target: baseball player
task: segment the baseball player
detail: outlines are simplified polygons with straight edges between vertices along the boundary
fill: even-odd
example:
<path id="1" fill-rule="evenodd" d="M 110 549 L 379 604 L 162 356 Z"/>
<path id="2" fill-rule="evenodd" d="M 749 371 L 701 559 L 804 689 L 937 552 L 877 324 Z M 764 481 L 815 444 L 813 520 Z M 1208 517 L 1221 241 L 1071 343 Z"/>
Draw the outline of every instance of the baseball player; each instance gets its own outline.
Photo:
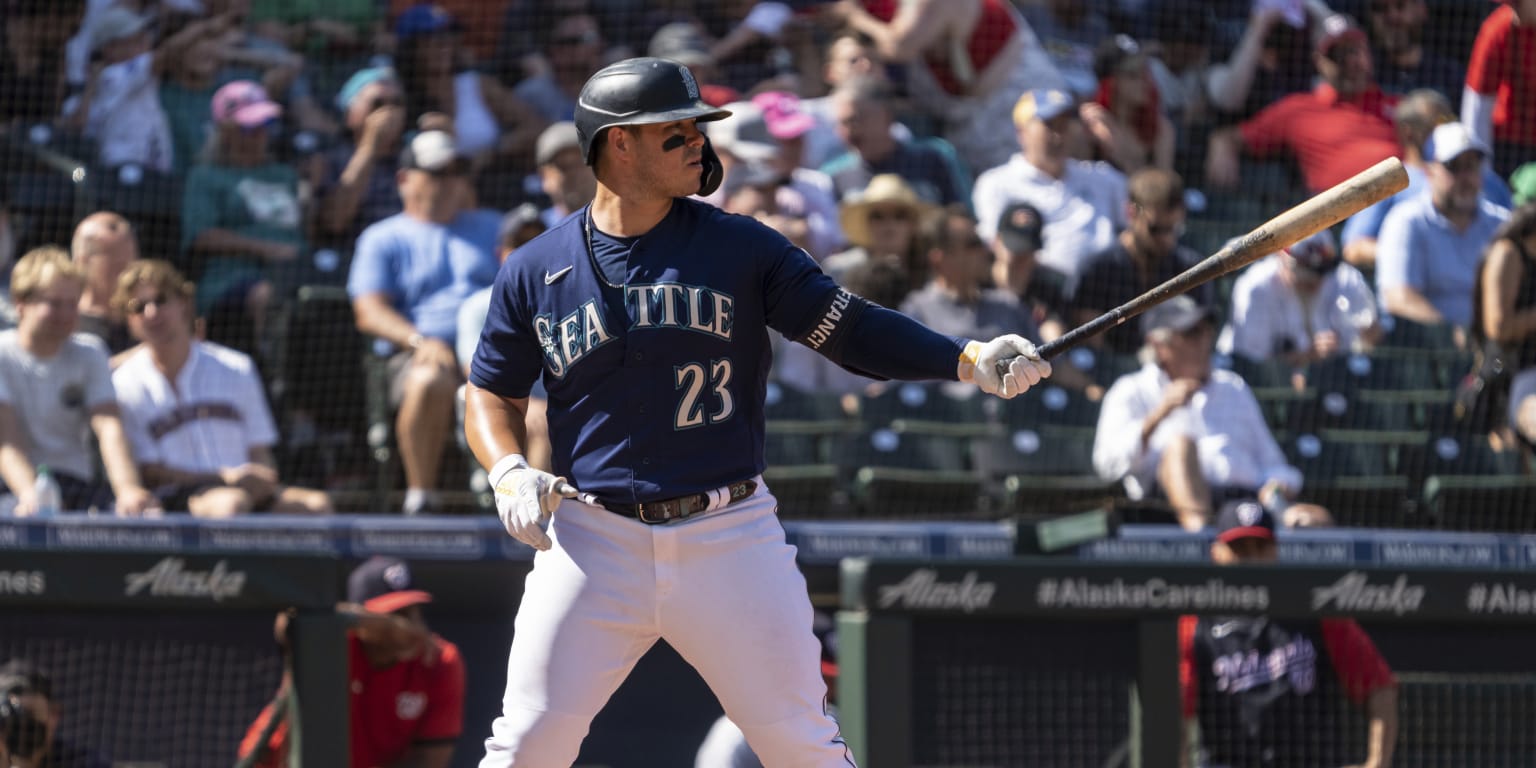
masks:
<path id="1" fill-rule="evenodd" d="M 775 514 L 777 503 L 763 481 L 764 390 L 771 360 L 768 327 L 855 371 L 883 378 L 962 380 L 1003 398 L 1016 396 L 1051 373 L 1030 342 L 1010 334 L 987 342 L 944 336 L 839 288 L 806 253 L 752 218 L 726 214 L 688 196 L 716 190 L 722 169 L 699 124 L 729 115 L 701 101 L 697 82 L 686 67 L 665 59 L 639 58 L 614 63 L 591 76 L 580 93 L 575 119 L 585 161 L 595 169 L 596 198 L 507 259 L 496 278 L 488 319 L 471 366 L 466 405 L 467 440 L 493 482 L 498 511 L 508 533 L 538 550 L 516 619 L 503 712 L 493 723 L 482 768 L 571 766 L 592 719 L 646 651 L 662 637 L 698 670 L 766 766 L 849 766 L 852 758 L 825 706 L 807 587 Z M 524 458 L 526 397 L 540 376 L 547 390 L 554 474 L 531 469 Z"/>

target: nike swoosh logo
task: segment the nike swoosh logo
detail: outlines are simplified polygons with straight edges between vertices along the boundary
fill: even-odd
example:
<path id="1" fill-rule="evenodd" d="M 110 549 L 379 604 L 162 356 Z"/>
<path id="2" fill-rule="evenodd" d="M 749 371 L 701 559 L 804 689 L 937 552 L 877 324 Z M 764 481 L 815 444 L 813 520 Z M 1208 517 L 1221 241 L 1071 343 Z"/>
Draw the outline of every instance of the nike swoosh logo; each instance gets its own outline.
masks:
<path id="1" fill-rule="evenodd" d="M 573 266 L 569 266 L 552 273 L 546 271 L 544 278 L 545 285 L 552 285 L 573 269 Z"/>

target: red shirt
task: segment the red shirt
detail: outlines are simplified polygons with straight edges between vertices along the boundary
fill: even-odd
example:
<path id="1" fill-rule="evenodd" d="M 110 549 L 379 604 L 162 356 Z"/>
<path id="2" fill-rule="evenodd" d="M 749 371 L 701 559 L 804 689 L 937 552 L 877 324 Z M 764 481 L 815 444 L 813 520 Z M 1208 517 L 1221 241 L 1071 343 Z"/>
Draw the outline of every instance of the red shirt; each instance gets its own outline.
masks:
<path id="1" fill-rule="evenodd" d="M 1493 95 L 1495 99 L 1492 122 L 1495 139 L 1523 145 L 1536 145 L 1536 24 L 1515 24 L 1515 15 L 1512 6 L 1500 5 L 1484 21 L 1476 38 L 1468 67 L 1466 86 L 1481 94 Z"/>
<path id="2" fill-rule="evenodd" d="M 1363 704 L 1370 694 L 1376 690 L 1398 685 L 1395 676 L 1370 639 L 1353 619 L 1332 618 L 1319 620 L 1319 624 L 1325 648 L 1337 676 L 1349 698 L 1357 704 Z M 1197 682 L 1199 677 L 1194 667 L 1194 637 L 1197 626 L 1197 616 L 1181 616 L 1178 627 L 1180 655 L 1181 711 L 1186 718 L 1196 716 L 1198 698 Z"/>
<path id="3" fill-rule="evenodd" d="M 1308 188 L 1314 192 L 1325 190 L 1385 159 L 1401 154 L 1390 113 L 1397 100 L 1374 88 L 1348 98 L 1341 97 L 1333 87 L 1324 83 L 1311 92 L 1287 95 L 1265 108 L 1239 127 L 1245 148 L 1252 156 L 1264 158 L 1288 149 L 1296 158 Z"/>
<path id="4" fill-rule="evenodd" d="M 378 768 L 401 758 L 415 744 L 456 741 L 462 730 L 465 671 L 457 646 L 434 635 L 435 653 L 380 669 L 369 665 L 357 635 L 349 633 L 351 704 L 351 768 Z M 279 723 L 271 737 L 267 759 L 257 763 L 257 768 L 277 768 L 287 765 L 289 722 Z M 240 747 L 240 756 L 250 753 L 273 713 L 269 704 L 250 727 Z"/>
<path id="5" fill-rule="evenodd" d="M 980 76 L 1009 41 L 1015 32 L 1017 25 L 1010 10 L 1002 0 L 982 0 L 981 15 L 967 40 L 966 52 L 974 76 Z M 949 49 L 927 52 L 924 58 L 932 75 L 946 92 L 957 95 L 965 95 L 969 90 L 970 84 L 964 82 L 957 76 L 949 62 Z M 890 23 L 898 11 L 900 0 L 864 0 L 864 7 L 873 16 L 885 23 Z"/>

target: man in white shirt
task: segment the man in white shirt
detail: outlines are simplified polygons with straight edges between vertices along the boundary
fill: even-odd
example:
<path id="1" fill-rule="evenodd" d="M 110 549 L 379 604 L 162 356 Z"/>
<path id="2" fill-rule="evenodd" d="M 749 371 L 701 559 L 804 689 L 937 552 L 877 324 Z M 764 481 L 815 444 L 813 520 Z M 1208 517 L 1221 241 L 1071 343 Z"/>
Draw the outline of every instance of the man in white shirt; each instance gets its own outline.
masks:
<path id="1" fill-rule="evenodd" d="M 1039 256 L 1040 263 L 1068 276 L 1069 290 L 1075 287 L 1081 266 L 1090 256 L 1112 246 L 1117 232 L 1126 225 L 1125 215 L 1128 199 L 1126 177 L 1107 163 L 1078 160 L 1069 157 L 1069 148 L 1081 139 L 1082 128 L 1073 98 L 1061 90 L 1026 91 L 1012 113 L 1021 151 L 1004 164 L 980 174 L 971 193 L 980 235 L 989 242 L 996 236 L 996 222 L 1010 203 L 1028 202 L 1044 217 L 1044 247 Z"/>
<path id="2" fill-rule="evenodd" d="M 247 355 L 193 338 L 193 287 L 165 260 L 142 260 L 127 267 L 114 299 L 127 315 L 131 332 L 143 345 L 125 359 L 111 378 L 123 410 L 124 422 L 142 473 L 171 509 L 187 511 L 197 517 L 226 518 L 252 511 L 321 514 L 332 511 L 331 501 L 324 491 L 281 485 L 271 450 L 278 437 L 255 366 Z"/>
<path id="3" fill-rule="evenodd" d="M 1303 485 L 1300 471 L 1289 464 L 1266 424 L 1256 399 L 1238 374 L 1212 367 L 1212 345 L 1215 329 L 1211 311 L 1182 294 L 1149 310 L 1142 319 L 1148 362 L 1139 370 L 1119 378 L 1104 396 L 1093 449 L 1093 465 L 1104 480 L 1122 480 L 1131 500 L 1164 496 L 1183 527 L 1193 531 L 1205 527 L 1215 505 L 1235 496 L 1255 494 L 1272 506 L 1293 498 Z"/>
<path id="4" fill-rule="evenodd" d="M 1325 229 L 1252 265 L 1237 278 L 1232 293 L 1232 315 L 1218 342 L 1218 350 L 1227 355 L 1236 354 L 1257 362 L 1280 357 L 1297 366 L 1342 352 L 1363 351 L 1380 339 L 1381 330 L 1372 287 L 1356 267 L 1343 263 L 1331 232 Z"/>

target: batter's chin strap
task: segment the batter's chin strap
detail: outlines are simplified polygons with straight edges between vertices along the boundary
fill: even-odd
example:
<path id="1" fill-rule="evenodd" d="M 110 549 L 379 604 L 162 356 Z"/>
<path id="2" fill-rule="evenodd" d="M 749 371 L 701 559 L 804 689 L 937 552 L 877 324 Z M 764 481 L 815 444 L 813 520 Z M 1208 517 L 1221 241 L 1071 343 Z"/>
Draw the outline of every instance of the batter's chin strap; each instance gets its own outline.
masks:
<path id="1" fill-rule="evenodd" d="M 720 186 L 724 178 L 724 168 L 709 138 L 705 135 L 702 153 L 701 183 L 698 195 L 706 197 L 714 193 Z"/>

